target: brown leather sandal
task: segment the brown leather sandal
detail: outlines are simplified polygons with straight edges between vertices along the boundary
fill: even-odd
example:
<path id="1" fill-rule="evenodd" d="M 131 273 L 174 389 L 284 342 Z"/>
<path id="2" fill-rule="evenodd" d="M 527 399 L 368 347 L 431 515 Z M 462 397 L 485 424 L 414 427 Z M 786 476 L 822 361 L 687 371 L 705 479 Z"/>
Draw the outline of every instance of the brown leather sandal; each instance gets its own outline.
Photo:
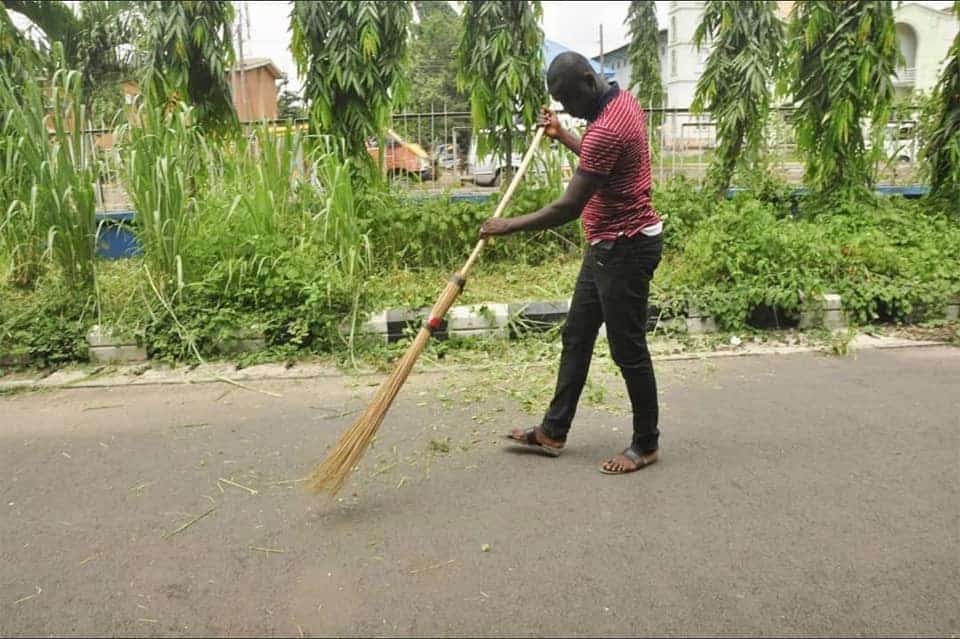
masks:
<path id="1" fill-rule="evenodd" d="M 613 458 L 604 461 L 600 468 L 600 472 L 610 475 L 628 474 L 636 471 L 653 464 L 658 460 L 658 450 L 643 454 L 637 452 L 631 447 L 627 447 L 621 454 L 635 464 L 635 468 L 622 470 L 609 470 L 604 467 L 613 463 Z"/>
<path id="2" fill-rule="evenodd" d="M 542 444 L 536 438 L 536 432 L 539 427 L 524 430 L 522 439 L 514 437 L 512 433 L 506 435 L 506 439 L 520 447 L 532 449 L 551 457 L 559 457 L 563 448 L 556 448 Z"/>

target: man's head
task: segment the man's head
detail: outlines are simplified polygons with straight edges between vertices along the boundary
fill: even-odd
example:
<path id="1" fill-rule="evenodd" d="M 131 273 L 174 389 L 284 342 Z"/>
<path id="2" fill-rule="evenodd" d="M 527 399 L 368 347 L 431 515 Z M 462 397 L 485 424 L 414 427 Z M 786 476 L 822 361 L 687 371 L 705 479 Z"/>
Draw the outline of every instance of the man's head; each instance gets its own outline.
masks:
<path id="1" fill-rule="evenodd" d="M 548 88 L 553 98 L 562 103 L 565 111 L 575 117 L 591 120 L 595 118 L 602 97 L 609 87 L 602 77 L 596 72 L 585 57 L 575 52 L 565 52 L 558 55 L 550 64 L 547 75 Z"/>

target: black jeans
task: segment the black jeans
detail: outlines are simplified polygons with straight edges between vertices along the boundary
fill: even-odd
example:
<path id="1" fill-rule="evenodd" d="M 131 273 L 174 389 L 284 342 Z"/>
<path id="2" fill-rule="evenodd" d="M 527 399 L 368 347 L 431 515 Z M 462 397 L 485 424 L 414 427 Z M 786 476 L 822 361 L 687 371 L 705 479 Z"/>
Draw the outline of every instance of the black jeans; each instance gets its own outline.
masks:
<path id="1" fill-rule="evenodd" d="M 550 438 L 565 441 L 576 411 L 577 405 L 588 374 L 594 346 L 600 326 L 605 323 L 611 354 L 625 380 L 633 411 L 633 448 L 640 453 L 652 452 L 658 448 L 658 406 L 655 376 L 646 340 L 649 285 L 662 254 L 662 234 L 653 238 L 640 234 L 632 238 L 621 237 L 615 242 L 604 242 L 589 247 L 584 257 L 571 304 L 562 333 L 563 347 L 555 394 L 542 423 L 543 430 Z"/>

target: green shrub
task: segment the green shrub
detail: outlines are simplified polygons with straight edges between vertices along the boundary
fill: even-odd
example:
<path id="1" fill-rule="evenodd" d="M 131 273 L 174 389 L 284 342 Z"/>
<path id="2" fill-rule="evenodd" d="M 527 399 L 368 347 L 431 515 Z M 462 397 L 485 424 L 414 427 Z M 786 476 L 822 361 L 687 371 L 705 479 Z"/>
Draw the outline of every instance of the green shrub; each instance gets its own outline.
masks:
<path id="1" fill-rule="evenodd" d="M 714 213 L 703 219 L 684 244 L 685 248 L 663 286 L 665 300 L 686 300 L 715 315 L 721 325 L 731 329 L 743 328 L 750 310 L 762 304 L 791 314 L 802 310 L 802 298 L 832 291 L 842 295 L 845 308 L 854 321 L 866 322 L 878 319 L 898 321 L 917 320 L 938 316 L 950 299 L 960 293 L 960 269 L 956 269 L 956 257 L 960 252 L 960 227 L 941 211 L 929 210 L 929 202 L 879 198 L 871 206 L 861 203 L 847 205 L 838 211 L 810 211 L 801 219 L 778 216 L 777 207 L 740 195 L 736 199 L 718 204 Z"/>
<path id="2" fill-rule="evenodd" d="M 357 298 L 356 290 L 343 279 L 330 256 L 314 251 L 285 251 L 254 269 L 239 261 L 219 263 L 201 281 L 187 285 L 183 293 L 168 307 L 156 298 L 150 300 L 151 318 L 144 329 L 148 353 L 153 357 L 185 361 L 195 360 L 192 343 L 203 357 L 216 356 L 223 340 L 238 336 L 238 331 L 251 330 L 265 335 L 268 346 L 315 352 L 330 352 L 344 345 L 339 330 L 342 321 L 350 316 L 355 304 L 363 302 Z"/>
<path id="3" fill-rule="evenodd" d="M 33 291 L 21 291 L 0 287 L 0 348 L 0 359 L 11 357 L 15 359 L 24 358 L 33 365 L 43 367 L 59 365 L 76 361 L 86 361 L 88 356 L 86 332 L 96 321 L 92 296 L 65 284 L 58 277 L 48 276 L 40 280 Z"/>

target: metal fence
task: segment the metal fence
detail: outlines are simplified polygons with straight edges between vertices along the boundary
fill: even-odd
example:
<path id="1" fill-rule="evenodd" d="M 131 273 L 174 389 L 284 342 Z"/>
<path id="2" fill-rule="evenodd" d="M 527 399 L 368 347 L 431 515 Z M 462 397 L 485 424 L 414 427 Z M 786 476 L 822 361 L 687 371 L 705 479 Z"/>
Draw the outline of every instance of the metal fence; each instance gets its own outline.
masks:
<path id="1" fill-rule="evenodd" d="M 682 108 L 648 109 L 648 133 L 654 179 L 663 181 L 677 175 L 698 179 L 705 175 L 717 145 L 716 126 L 710 113 L 697 114 Z M 469 112 L 437 110 L 418 113 L 398 113 L 393 116 L 394 128 L 409 140 L 417 142 L 432 154 L 436 148 L 454 149 L 455 159 L 447 163 L 457 179 L 470 179 L 470 170 L 467 161 L 472 130 L 472 120 Z M 885 183 L 903 184 L 915 182 L 920 149 L 917 134 L 917 119 L 913 116 L 899 116 L 889 122 L 877 168 L 879 178 Z M 765 143 L 763 151 L 772 170 L 788 182 L 800 183 L 803 176 L 803 159 L 797 148 L 792 119 L 795 112 L 794 108 L 779 108 L 770 110 L 765 127 Z M 907 106 L 899 112 L 909 114 L 917 109 Z"/>
<path id="2" fill-rule="evenodd" d="M 470 150 L 473 135 L 472 118 L 470 112 L 431 109 L 425 112 L 403 112 L 392 115 L 391 128 L 406 141 L 417 143 L 432 157 L 436 173 L 427 183 L 407 183 L 408 188 L 420 189 L 457 188 L 471 181 Z M 703 178 L 706 174 L 717 145 L 716 126 L 710 113 L 693 113 L 688 108 L 648 109 L 648 136 L 654 181 L 663 181 L 679 174 L 693 179 Z M 881 159 L 876 167 L 880 183 L 895 185 L 916 184 L 920 145 L 917 136 L 917 118 L 900 115 L 888 123 Z M 802 183 L 804 167 L 803 159 L 797 148 L 792 119 L 796 110 L 790 108 L 771 109 L 765 124 L 765 144 L 763 150 L 770 170 L 790 183 Z M 113 146 L 112 131 L 103 129 L 88 131 L 98 146 L 107 149 Z M 913 114 L 915 107 L 900 108 L 899 113 Z M 116 176 L 107 175 L 105 183 L 116 184 Z M 272 122 L 280 126 L 286 122 Z"/>

